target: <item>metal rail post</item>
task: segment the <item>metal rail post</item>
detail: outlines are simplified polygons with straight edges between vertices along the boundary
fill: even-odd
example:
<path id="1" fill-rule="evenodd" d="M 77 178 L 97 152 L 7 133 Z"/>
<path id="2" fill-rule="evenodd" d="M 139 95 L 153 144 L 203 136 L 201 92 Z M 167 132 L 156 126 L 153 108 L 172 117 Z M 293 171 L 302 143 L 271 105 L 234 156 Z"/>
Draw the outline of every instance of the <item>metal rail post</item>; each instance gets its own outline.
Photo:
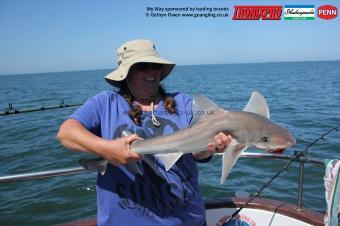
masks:
<path id="1" fill-rule="evenodd" d="M 299 178 L 298 193 L 297 206 L 297 210 L 300 211 L 302 206 L 302 201 L 303 185 L 304 169 L 304 163 L 302 160 L 300 163 L 299 174 Z"/>

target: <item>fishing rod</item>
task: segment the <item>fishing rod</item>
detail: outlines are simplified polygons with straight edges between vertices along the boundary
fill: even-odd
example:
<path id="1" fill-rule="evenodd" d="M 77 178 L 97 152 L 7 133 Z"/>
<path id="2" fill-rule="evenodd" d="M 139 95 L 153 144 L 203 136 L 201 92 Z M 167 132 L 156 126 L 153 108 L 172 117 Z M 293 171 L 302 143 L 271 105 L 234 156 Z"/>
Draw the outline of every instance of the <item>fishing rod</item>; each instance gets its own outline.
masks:
<path id="1" fill-rule="evenodd" d="M 57 106 L 43 107 L 28 109 L 24 109 L 20 110 L 15 108 L 14 109 L 12 103 L 9 103 L 7 109 L 6 107 L 4 112 L 0 112 L 0 116 L 12 115 L 13 114 L 25 113 L 41 111 L 55 109 L 72 107 L 79 106 L 83 105 L 81 104 L 65 104 L 63 99 L 62 101 L 61 99 L 61 103 L 58 105 Z"/>
<path id="2" fill-rule="evenodd" d="M 301 159 L 308 153 L 309 148 L 310 148 L 316 143 L 321 140 L 330 133 L 338 130 L 339 126 L 336 126 L 329 130 L 325 133 L 320 136 L 312 142 L 302 151 L 296 151 L 294 155 L 290 161 L 288 163 L 281 167 L 281 169 L 265 184 L 261 187 L 259 191 L 258 191 L 244 204 L 237 210 L 231 215 L 225 223 L 229 223 L 234 217 L 238 215 L 238 214 L 242 209 L 247 207 L 251 201 L 260 195 L 265 188 L 271 184 L 273 180 L 274 180 L 282 173 L 287 170 L 287 169 L 294 161 L 305 162 Z"/>

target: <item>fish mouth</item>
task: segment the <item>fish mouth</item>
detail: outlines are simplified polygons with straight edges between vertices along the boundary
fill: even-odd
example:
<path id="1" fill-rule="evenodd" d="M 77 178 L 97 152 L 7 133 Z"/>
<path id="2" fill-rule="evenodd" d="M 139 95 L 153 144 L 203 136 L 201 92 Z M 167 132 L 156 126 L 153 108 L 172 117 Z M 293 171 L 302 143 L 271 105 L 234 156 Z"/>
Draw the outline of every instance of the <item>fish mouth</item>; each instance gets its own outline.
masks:
<path id="1" fill-rule="evenodd" d="M 273 153 L 281 154 L 288 148 L 294 145 L 295 144 L 295 140 L 292 140 L 286 143 L 288 144 L 285 145 L 283 145 L 280 147 L 281 146 L 271 149 L 267 151 Z"/>
<path id="2" fill-rule="evenodd" d="M 287 149 L 285 148 L 275 148 L 277 149 L 268 150 L 268 152 L 277 154 L 281 154 Z"/>
<path id="3" fill-rule="evenodd" d="M 273 153 L 281 154 L 288 148 L 294 145 L 296 142 L 295 138 L 293 136 L 289 136 L 288 142 L 287 140 L 286 143 L 278 146 L 278 147 L 268 150 L 268 152 Z"/>

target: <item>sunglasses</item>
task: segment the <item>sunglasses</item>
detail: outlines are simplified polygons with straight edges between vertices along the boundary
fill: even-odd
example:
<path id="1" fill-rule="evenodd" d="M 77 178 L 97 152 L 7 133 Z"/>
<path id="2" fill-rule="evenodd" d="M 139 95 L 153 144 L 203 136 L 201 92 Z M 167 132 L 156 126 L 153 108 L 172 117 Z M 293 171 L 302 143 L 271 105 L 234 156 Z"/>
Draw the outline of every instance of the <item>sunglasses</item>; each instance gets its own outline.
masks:
<path id="1" fill-rule="evenodd" d="M 139 71 L 144 71 L 142 72 L 149 70 L 160 70 L 164 67 L 163 66 L 162 64 L 154 63 L 148 63 L 140 62 L 142 63 L 138 63 L 134 64 L 134 68 Z"/>

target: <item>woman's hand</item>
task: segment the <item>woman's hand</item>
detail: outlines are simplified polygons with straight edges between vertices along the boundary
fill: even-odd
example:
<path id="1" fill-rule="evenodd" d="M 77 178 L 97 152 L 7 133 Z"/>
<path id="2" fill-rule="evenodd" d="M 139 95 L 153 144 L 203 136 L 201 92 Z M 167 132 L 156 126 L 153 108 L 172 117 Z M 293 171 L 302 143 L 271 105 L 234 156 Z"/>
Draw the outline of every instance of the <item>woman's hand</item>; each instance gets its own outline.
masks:
<path id="1" fill-rule="evenodd" d="M 130 149 L 130 145 L 133 141 L 138 140 L 142 139 L 141 138 L 135 134 L 121 138 L 118 138 L 114 140 L 103 140 L 100 155 L 111 163 L 117 166 L 125 164 L 132 162 L 141 160 L 141 156 L 131 150 Z"/>
<path id="2" fill-rule="evenodd" d="M 233 138 L 229 135 L 227 135 L 222 132 L 221 132 L 214 136 L 214 137 L 212 141 L 208 144 L 208 148 L 207 151 L 203 151 L 195 153 L 193 153 L 195 159 L 200 160 L 205 159 L 209 157 L 215 153 L 222 153 L 232 140 Z"/>
<path id="3" fill-rule="evenodd" d="M 58 133 L 57 137 L 65 147 L 77 151 L 87 152 L 95 154 L 102 157 L 106 159 L 115 165 L 120 165 L 135 161 L 141 160 L 141 157 L 136 153 L 130 150 L 130 145 L 132 142 L 141 138 L 134 134 L 126 137 L 120 138 L 113 140 L 107 140 L 95 135 L 86 129 L 82 124 L 77 121 L 73 119 L 68 119 L 62 124 Z"/>

